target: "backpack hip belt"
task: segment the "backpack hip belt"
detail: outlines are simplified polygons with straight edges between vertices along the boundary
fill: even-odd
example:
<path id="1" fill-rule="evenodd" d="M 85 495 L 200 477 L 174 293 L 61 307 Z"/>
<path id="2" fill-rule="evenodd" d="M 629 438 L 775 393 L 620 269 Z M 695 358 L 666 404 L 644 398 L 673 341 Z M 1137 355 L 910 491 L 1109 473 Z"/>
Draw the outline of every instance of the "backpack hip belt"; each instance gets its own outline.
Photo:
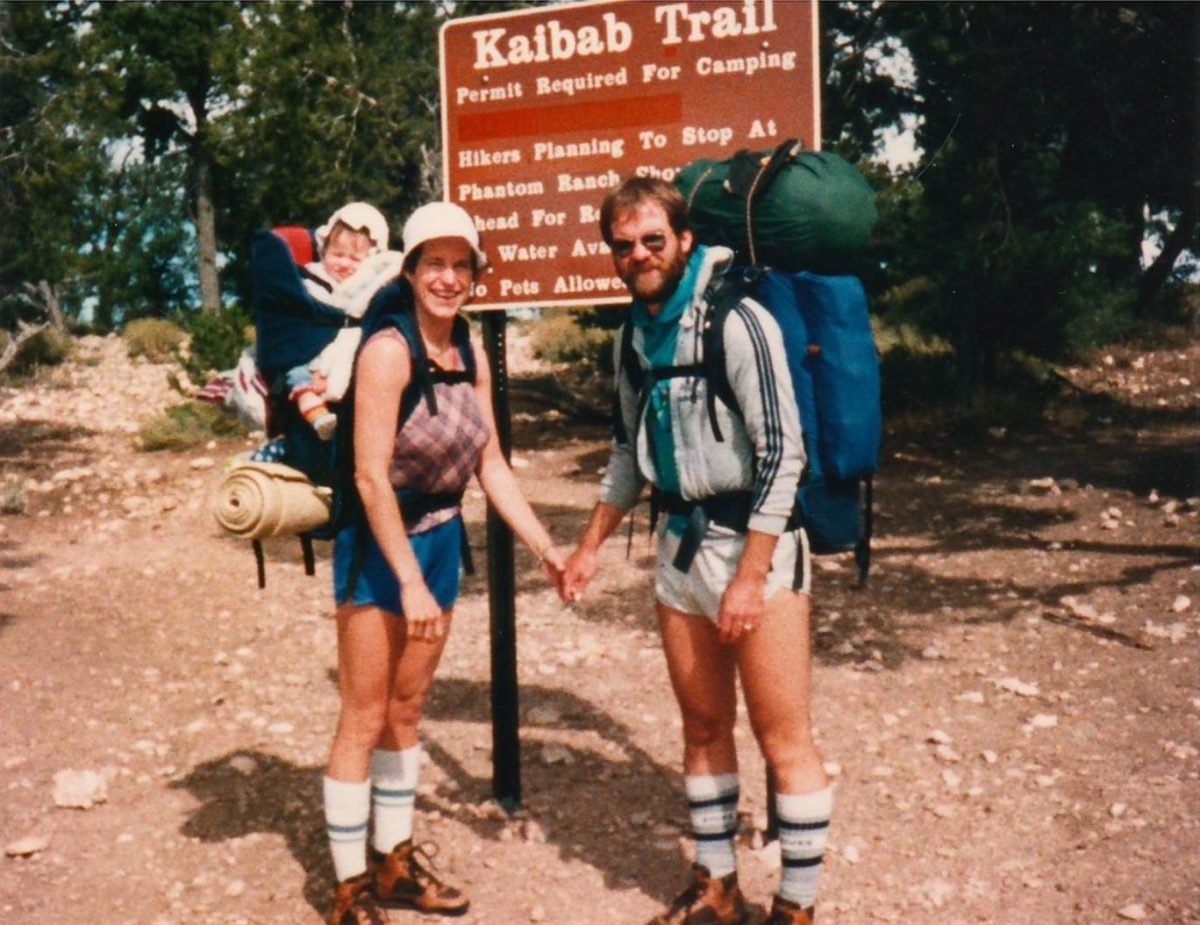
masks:
<path id="1" fill-rule="evenodd" d="M 704 499 L 690 500 L 672 492 L 656 491 L 657 504 L 666 514 L 686 517 L 686 525 L 671 566 L 685 574 L 689 569 L 711 522 L 742 533 L 746 531 L 753 499 L 749 492 L 732 492 L 715 495 Z"/>
<path id="2" fill-rule="evenodd" d="M 424 516 L 437 511 L 461 506 L 464 492 L 424 493 L 398 488 L 396 495 L 401 511 L 402 518 L 407 529 L 418 523 Z"/>
<path id="3" fill-rule="evenodd" d="M 687 524 L 672 564 L 677 570 L 687 573 L 710 523 L 714 523 L 741 533 L 746 533 L 752 506 L 752 496 L 750 492 L 729 492 L 698 500 L 687 500 L 676 494 L 655 490 L 656 507 L 669 514 L 687 517 Z M 789 533 L 803 526 L 802 513 L 797 506 L 790 516 L 784 529 L 784 533 Z"/>

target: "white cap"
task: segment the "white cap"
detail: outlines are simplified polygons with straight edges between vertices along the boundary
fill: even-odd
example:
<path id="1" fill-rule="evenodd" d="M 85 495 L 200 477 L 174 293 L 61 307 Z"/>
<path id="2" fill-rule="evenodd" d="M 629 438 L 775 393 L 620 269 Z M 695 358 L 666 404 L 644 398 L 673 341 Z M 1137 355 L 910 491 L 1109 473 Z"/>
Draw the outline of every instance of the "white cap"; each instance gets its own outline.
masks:
<path id="1" fill-rule="evenodd" d="M 374 252 L 387 250 L 389 242 L 389 232 L 387 223 L 381 212 L 366 202 L 352 202 L 338 209 L 316 232 L 320 251 L 324 250 L 329 234 L 339 222 L 355 231 L 365 232 L 374 244 Z"/>
<path id="2" fill-rule="evenodd" d="M 413 212 L 404 225 L 402 236 L 404 253 L 408 255 L 416 248 L 428 241 L 441 238 L 460 238 L 470 246 L 476 258 L 476 269 L 483 269 L 487 264 L 487 257 L 481 248 L 478 230 L 467 212 L 456 204 L 438 201 L 421 206 Z"/>

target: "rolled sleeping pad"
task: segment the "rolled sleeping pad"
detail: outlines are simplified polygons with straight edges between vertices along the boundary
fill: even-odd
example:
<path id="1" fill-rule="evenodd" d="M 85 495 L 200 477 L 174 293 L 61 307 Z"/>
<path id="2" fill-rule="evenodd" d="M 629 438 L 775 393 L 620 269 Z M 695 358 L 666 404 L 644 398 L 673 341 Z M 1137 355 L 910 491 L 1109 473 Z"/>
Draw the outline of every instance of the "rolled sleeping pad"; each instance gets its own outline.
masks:
<path id="1" fill-rule="evenodd" d="M 300 471 L 279 463 L 246 462 L 238 465 L 227 474 L 215 492 L 212 504 L 212 512 L 218 524 L 231 535 L 242 539 L 257 540 L 284 535 L 294 535 L 307 533 L 327 523 L 330 516 L 332 497 L 331 489 L 316 485 Z"/>

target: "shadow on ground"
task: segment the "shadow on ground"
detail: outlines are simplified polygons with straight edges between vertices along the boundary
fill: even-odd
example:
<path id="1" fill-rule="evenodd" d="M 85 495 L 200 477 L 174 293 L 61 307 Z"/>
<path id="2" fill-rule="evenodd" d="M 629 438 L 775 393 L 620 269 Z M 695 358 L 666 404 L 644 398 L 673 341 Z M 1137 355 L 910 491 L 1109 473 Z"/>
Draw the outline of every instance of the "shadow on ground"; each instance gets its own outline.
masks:
<path id="1" fill-rule="evenodd" d="M 663 807 L 681 803 L 679 773 L 661 766 L 635 745 L 628 729 L 596 706 L 567 691 L 538 685 L 522 688 L 522 700 L 557 718 L 553 722 L 522 725 L 522 786 L 527 795 L 521 817 L 532 820 L 565 860 L 575 859 L 603 873 L 608 886 L 637 889 L 664 900 L 679 880 L 677 832 L 655 836 L 645 828 L 630 827 L 627 818 L 642 806 L 655 808 L 646 821 L 661 821 Z M 199 765 L 171 787 L 185 790 L 200 802 L 182 827 L 183 835 L 211 843 L 262 833 L 282 836 L 289 852 L 305 872 L 304 897 L 320 913 L 326 913 L 334 876 L 327 846 L 322 805 L 322 767 L 301 766 L 262 751 L 236 751 Z M 422 742 L 430 758 L 446 776 L 433 793 L 422 795 L 422 813 L 435 811 L 471 829 L 481 841 L 500 843 L 510 819 L 491 803 L 492 777 L 475 775 L 428 730 Z M 489 723 L 489 685 L 460 679 L 436 680 L 426 710 L 427 719 Z M 544 743 L 566 730 L 593 734 L 597 746 L 593 749 L 563 747 L 553 763 L 538 760 Z M 661 849 L 663 864 L 644 864 L 647 839 Z M 627 810 L 615 815 L 613 806 Z"/>

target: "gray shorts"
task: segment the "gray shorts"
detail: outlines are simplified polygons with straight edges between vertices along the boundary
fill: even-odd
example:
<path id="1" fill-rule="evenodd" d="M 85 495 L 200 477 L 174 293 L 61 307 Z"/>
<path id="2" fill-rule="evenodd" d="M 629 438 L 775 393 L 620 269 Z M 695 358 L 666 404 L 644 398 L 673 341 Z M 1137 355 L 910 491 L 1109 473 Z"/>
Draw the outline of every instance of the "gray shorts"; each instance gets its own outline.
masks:
<path id="1" fill-rule="evenodd" d="M 672 565 L 681 538 L 668 530 L 665 523 L 659 529 L 655 590 L 657 600 L 669 607 L 686 613 L 702 615 L 715 621 L 718 617 L 721 598 L 736 572 L 745 543 L 745 534 L 711 523 L 688 571 L 683 574 Z M 764 591 L 765 599 L 784 587 L 805 594 L 810 594 L 811 566 L 807 535 L 802 527 L 780 536 L 774 552 Z"/>

